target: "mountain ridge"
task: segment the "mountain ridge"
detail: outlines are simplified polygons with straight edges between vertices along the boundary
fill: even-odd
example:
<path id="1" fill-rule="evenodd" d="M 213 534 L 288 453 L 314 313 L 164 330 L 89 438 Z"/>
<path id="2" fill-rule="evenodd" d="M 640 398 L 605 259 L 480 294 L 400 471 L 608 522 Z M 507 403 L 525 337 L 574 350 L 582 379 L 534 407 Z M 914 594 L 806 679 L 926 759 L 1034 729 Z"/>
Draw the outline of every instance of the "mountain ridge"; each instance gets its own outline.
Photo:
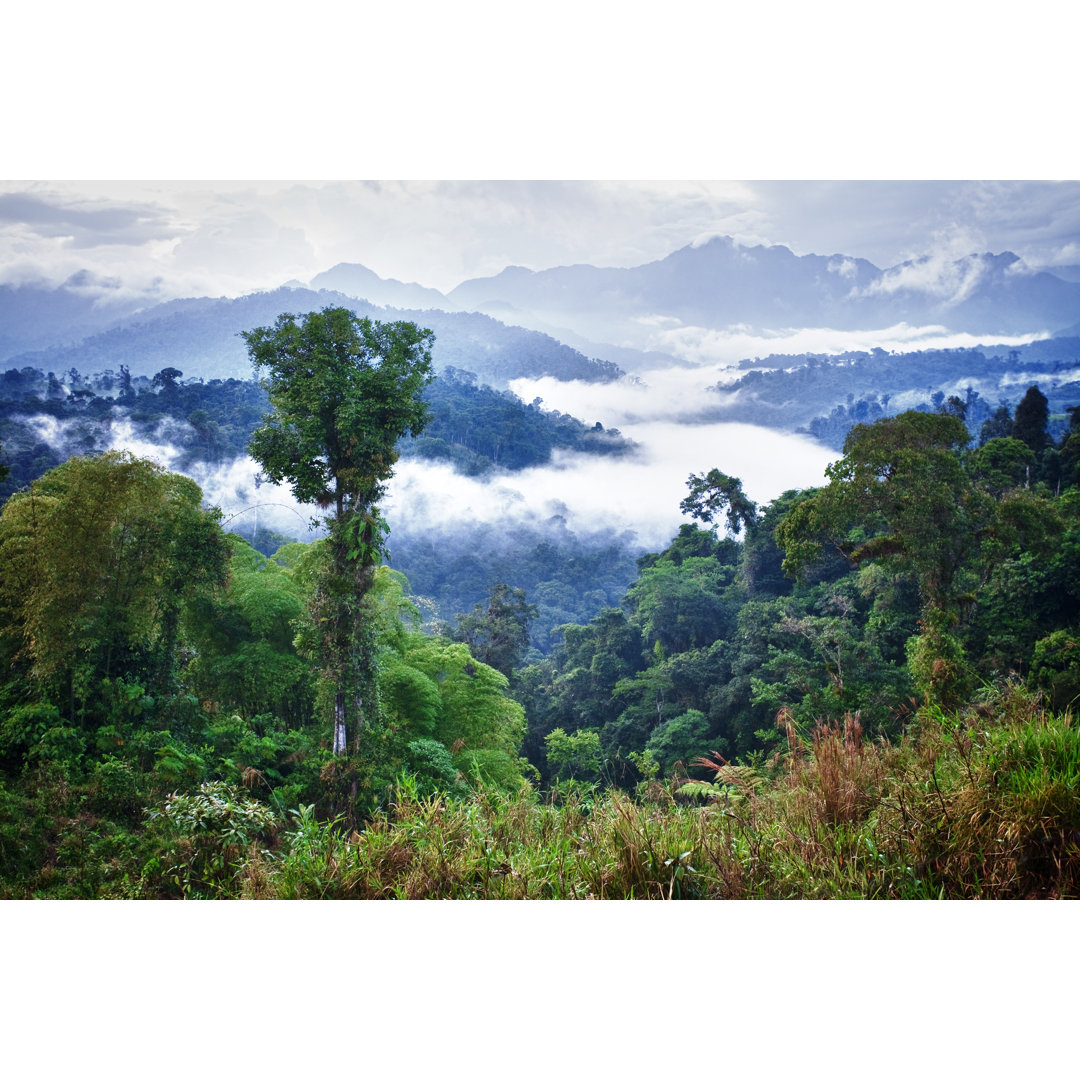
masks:
<path id="1" fill-rule="evenodd" d="M 510 304 L 530 326 L 537 320 L 566 325 L 581 336 L 643 347 L 646 336 L 633 325 L 647 318 L 677 320 L 680 325 L 719 329 L 742 326 L 766 329 L 826 327 L 838 330 L 868 330 L 904 323 L 911 325 L 943 325 L 950 330 L 987 335 L 1051 332 L 1074 324 L 1080 313 L 1080 286 L 1042 270 L 1027 270 L 1014 252 L 976 253 L 953 260 L 929 254 L 882 270 L 867 260 L 845 255 L 795 255 L 785 244 L 742 246 L 729 237 L 715 237 L 701 244 L 685 246 L 660 259 L 631 268 L 600 268 L 580 264 L 537 271 L 516 270 L 464 281 L 446 295 L 461 306 L 486 311 L 498 304 Z"/>
<path id="2" fill-rule="evenodd" d="M 251 377 L 251 367 L 240 331 L 272 323 L 284 310 L 298 315 L 330 306 L 343 306 L 371 318 L 415 321 L 436 332 L 433 358 L 437 371 L 451 367 L 476 373 L 482 381 L 503 390 L 512 379 L 527 376 L 606 381 L 624 374 L 615 363 L 591 359 L 546 334 L 526 328 L 509 326 L 482 313 L 385 308 L 340 293 L 283 287 L 236 298 L 191 298 L 168 301 L 72 345 L 59 345 L 6 358 L 2 367 L 35 367 L 59 372 L 73 367 L 83 371 L 129 368 L 132 374 L 151 375 L 165 367 L 178 367 L 188 377 Z"/>

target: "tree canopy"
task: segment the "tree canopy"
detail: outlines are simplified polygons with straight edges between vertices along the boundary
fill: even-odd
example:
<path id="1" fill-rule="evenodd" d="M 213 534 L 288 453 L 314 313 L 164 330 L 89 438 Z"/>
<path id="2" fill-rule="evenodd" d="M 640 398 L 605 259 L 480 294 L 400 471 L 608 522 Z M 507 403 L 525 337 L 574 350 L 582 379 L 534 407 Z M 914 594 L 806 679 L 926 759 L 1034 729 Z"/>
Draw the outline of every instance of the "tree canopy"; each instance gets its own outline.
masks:
<path id="1" fill-rule="evenodd" d="M 32 687 L 73 714 L 86 710 L 103 681 L 135 672 L 164 686 L 172 669 L 181 608 L 198 593 L 224 585 L 228 551 L 216 511 L 203 511 L 201 491 L 193 481 L 120 451 L 95 458 L 72 458 L 40 479 L 28 491 L 11 496 L 0 515 L 0 632 L 9 660 L 28 675 Z"/>
<path id="2" fill-rule="evenodd" d="M 257 373 L 267 372 L 263 380 L 273 412 L 251 437 L 250 450 L 273 482 L 288 481 L 298 501 L 334 508 L 339 519 L 350 509 L 367 509 L 377 501 L 397 459 L 396 443 L 403 434 L 419 435 L 427 413 L 419 394 L 433 377 L 430 352 L 434 334 L 407 322 L 379 323 L 342 308 L 329 308 L 297 318 L 283 313 L 272 327 L 261 327 L 242 333 Z"/>

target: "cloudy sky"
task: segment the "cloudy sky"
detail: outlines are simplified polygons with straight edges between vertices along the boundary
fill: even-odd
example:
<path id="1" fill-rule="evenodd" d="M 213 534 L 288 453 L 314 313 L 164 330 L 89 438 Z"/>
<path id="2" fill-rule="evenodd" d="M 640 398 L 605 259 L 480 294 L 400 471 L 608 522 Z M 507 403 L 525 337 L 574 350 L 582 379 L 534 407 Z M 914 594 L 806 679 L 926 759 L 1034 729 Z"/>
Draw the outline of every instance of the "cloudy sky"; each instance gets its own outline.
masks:
<path id="1" fill-rule="evenodd" d="M 1036 265 L 1080 263 L 1080 189 L 1071 148 L 1074 57 L 1058 3 L 1033 0 L 1005 19 L 970 1 L 909 0 L 900 12 L 871 10 L 853 0 L 766 0 L 751 6 L 685 0 L 663 14 L 642 0 L 550 0 L 541 11 L 484 0 L 371 4 L 308 0 L 302 17 L 278 4 L 192 0 L 181 9 L 110 0 L 91 6 L 61 0 L 7 12 L 0 90 L 7 105 L 0 151 L 0 282 L 65 279 L 83 270 L 84 287 L 178 295 L 227 295 L 309 277 L 341 261 L 359 261 L 382 275 L 442 289 L 515 263 L 536 269 L 575 262 L 627 266 L 658 258 L 693 240 L 719 232 L 749 243 L 784 243 L 797 252 L 859 255 L 884 268 L 916 254 L 1012 250 Z M 766 182 L 698 180 L 731 176 L 783 177 Z M 425 177 L 374 184 L 342 177 Z M 927 177 L 977 177 L 977 181 L 903 182 Z M 1030 183 L 992 183 L 999 176 L 1030 177 Z"/>
<path id="2" fill-rule="evenodd" d="M 0 181 L 0 283 L 77 281 L 104 294 L 133 291 L 159 296 L 230 295 L 309 278 L 339 262 L 360 262 L 382 276 L 448 290 L 467 278 L 496 273 L 509 264 L 537 269 L 582 262 L 608 266 L 635 266 L 712 235 L 729 235 L 746 244 L 785 244 L 798 254 L 852 254 L 884 267 L 927 253 L 953 258 L 976 251 L 1012 250 L 1037 267 L 1080 263 L 1080 183 L 1073 181 L 994 182 L 990 181 L 470 181 L 184 182 L 40 180 L 32 182 Z"/>

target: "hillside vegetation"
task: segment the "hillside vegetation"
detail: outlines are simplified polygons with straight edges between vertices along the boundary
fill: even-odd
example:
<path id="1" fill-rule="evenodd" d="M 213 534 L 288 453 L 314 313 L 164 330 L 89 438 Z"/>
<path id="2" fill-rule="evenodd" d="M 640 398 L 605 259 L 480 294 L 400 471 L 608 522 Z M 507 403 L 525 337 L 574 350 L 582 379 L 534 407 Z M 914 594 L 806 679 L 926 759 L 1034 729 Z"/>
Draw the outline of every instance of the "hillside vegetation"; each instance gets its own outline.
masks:
<path id="1" fill-rule="evenodd" d="M 194 481 L 122 451 L 72 456 L 6 499 L 0 526 L 0 896 L 19 897 L 453 897 L 604 898 L 847 897 L 1076 897 L 1080 830 L 1080 744 L 1073 714 L 1080 688 L 1080 412 L 1055 436 L 1046 399 L 1034 385 L 973 441 L 956 402 L 853 427 L 823 486 L 757 505 L 711 462 L 689 478 L 682 507 L 692 518 L 666 550 L 640 557 L 634 583 L 592 620 L 552 630 L 550 656 L 530 651 L 536 600 L 507 581 L 452 619 L 428 620 L 405 575 L 380 563 L 385 528 L 377 507 L 401 430 L 423 439 L 430 335 L 410 324 L 374 325 L 340 308 L 250 332 L 251 348 L 272 371 L 269 415 L 250 444 L 265 468 L 328 514 L 327 538 L 261 552 L 226 530 Z M 164 371 L 157 387 L 121 389 L 160 400 L 185 389 Z"/>

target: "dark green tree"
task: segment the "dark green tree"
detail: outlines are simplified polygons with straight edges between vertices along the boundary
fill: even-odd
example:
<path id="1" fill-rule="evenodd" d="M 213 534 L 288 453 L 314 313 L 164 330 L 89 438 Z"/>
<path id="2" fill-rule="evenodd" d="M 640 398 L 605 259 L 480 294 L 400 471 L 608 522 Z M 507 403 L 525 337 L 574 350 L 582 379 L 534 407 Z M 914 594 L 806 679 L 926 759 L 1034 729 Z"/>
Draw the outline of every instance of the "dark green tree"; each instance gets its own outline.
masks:
<path id="1" fill-rule="evenodd" d="M 165 396 L 172 397 L 176 395 L 178 391 L 177 380 L 181 378 L 184 372 L 174 367 L 166 367 L 154 375 L 152 382 L 152 386 L 160 389 Z"/>
<path id="2" fill-rule="evenodd" d="M 1011 435 L 1027 445 L 1037 456 L 1042 454 L 1050 442 L 1047 430 L 1049 416 L 1048 399 L 1039 390 L 1037 384 L 1029 387 L 1016 409 Z"/>
<path id="3" fill-rule="evenodd" d="M 704 475 L 692 474 L 686 483 L 691 493 L 679 504 L 682 511 L 709 524 L 714 524 L 717 517 L 725 510 L 728 528 L 737 535 L 744 525 L 750 530 L 757 521 L 757 505 L 744 494 L 740 479 L 728 476 L 714 468 Z"/>
<path id="4" fill-rule="evenodd" d="M 982 423 L 979 438 L 979 446 L 985 445 L 990 439 L 1012 437 L 1013 433 L 1013 421 L 1012 414 L 1008 406 L 1002 402 L 992 416 Z"/>
<path id="5" fill-rule="evenodd" d="M 334 753 L 345 753 L 348 727 L 359 733 L 366 720 L 376 720 L 374 621 L 365 614 L 365 600 L 381 557 L 387 528 L 377 508 L 398 456 L 395 445 L 404 434 L 419 435 L 427 416 L 420 394 L 433 378 L 431 359 L 432 332 L 407 322 L 379 323 L 342 308 L 329 308 L 302 317 L 282 313 L 273 326 L 243 332 L 256 371 L 268 373 L 263 380 L 273 411 L 251 437 L 250 450 L 270 480 L 289 483 L 297 500 L 332 511 L 325 519 L 329 534 L 309 614 L 320 639 L 321 703 L 332 715 Z"/>
<path id="6" fill-rule="evenodd" d="M 785 568 L 797 575 L 822 555 L 821 539 L 825 538 L 855 565 L 879 559 L 916 578 L 923 598 L 922 629 L 911 660 L 913 675 L 931 699 L 941 700 L 951 697 L 966 675 L 963 652 L 952 632 L 967 584 L 960 571 L 977 551 L 993 515 L 990 500 L 976 492 L 962 466 L 959 451 L 970 441 L 962 421 L 951 415 L 911 412 L 852 429 L 845 443 L 845 456 L 826 470 L 831 483 L 812 498 L 797 505 L 776 529 L 777 542 L 786 552 Z"/>
<path id="7" fill-rule="evenodd" d="M 1008 440 L 987 444 L 973 457 L 974 473 L 966 469 L 962 451 L 970 437 L 961 420 L 949 415 L 909 412 L 852 430 L 845 443 L 845 456 L 826 470 L 830 484 L 794 507 L 776 529 L 777 543 L 786 551 L 785 569 L 797 575 L 821 557 L 824 540 L 855 565 L 877 562 L 915 580 L 923 602 L 919 635 L 908 642 L 910 674 L 930 700 L 954 704 L 971 674 L 957 627 L 975 605 L 979 586 L 994 565 L 1022 550 L 1041 550 L 1061 527 L 1052 506 L 1026 490 L 1003 491 L 1021 465 L 1023 446 L 1010 447 Z"/>
<path id="8" fill-rule="evenodd" d="M 529 626 L 537 614 L 537 606 L 527 603 L 525 590 L 500 584 L 495 586 L 486 605 L 477 603 L 471 613 L 456 616 L 456 627 L 446 634 L 454 640 L 466 643 L 475 657 L 509 677 L 520 664 L 529 643 Z"/>
<path id="9" fill-rule="evenodd" d="M 972 477 L 996 497 L 1011 489 L 1024 486 L 1036 461 L 1035 455 L 1027 444 L 1013 437 L 991 439 L 970 454 L 967 467 Z"/>

